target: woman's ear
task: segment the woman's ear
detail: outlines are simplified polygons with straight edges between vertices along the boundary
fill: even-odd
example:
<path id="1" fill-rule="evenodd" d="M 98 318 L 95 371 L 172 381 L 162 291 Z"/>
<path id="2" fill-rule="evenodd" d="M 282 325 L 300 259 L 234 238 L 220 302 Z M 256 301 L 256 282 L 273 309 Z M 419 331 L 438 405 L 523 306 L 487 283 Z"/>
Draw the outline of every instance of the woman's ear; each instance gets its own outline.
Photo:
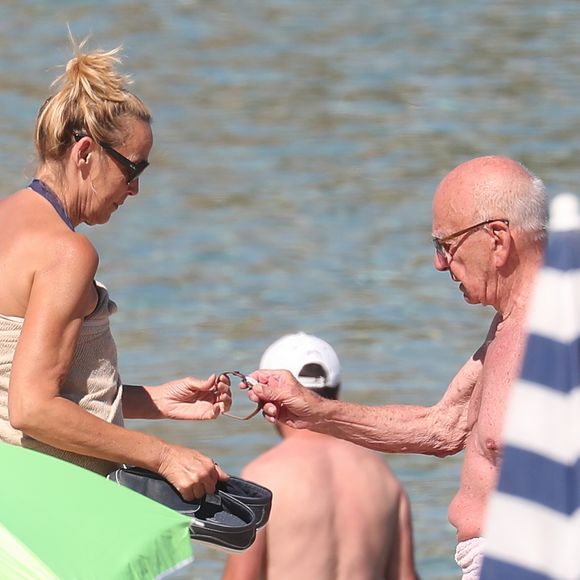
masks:
<path id="1" fill-rule="evenodd" d="M 73 160 L 79 170 L 85 177 L 89 167 L 89 166 L 93 157 L 92 154 L 94 147 L 94 143 L 91 137 L 85 136 L 75 143 L 72 154 Z"/>

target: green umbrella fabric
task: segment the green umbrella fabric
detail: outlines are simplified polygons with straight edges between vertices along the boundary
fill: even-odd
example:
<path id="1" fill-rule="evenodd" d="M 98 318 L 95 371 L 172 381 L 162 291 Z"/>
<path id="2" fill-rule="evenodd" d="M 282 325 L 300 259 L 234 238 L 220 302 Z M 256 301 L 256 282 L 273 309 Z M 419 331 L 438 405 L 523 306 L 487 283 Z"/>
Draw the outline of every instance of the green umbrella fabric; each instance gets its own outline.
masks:
<path id="1" fill-rule="evenodd" d="M 2 468 L 0 483 L 0 567 L 2 578 L 40 580 L 141 580 L 163 578 L 193 562 L 192 545 L 189 534 L 189 518 L 94 473 L 47 455 L 0 442 L 0 464 Z"/>

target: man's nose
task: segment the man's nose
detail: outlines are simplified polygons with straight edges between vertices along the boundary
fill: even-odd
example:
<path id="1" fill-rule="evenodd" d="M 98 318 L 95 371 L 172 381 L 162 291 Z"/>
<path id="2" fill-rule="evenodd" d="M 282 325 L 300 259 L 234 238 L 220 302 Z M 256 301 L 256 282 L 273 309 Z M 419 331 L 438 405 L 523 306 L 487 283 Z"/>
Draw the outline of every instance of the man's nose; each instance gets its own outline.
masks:
<path id="1" fill-rule="evenodd" d="M 445 271 L 449 269 L 449 264 L 447 258 L 439 253 L 440 252 L 435 251 L 434 260 L 433 264 L 434 264 L 435 269 L 439 271 Z"/>

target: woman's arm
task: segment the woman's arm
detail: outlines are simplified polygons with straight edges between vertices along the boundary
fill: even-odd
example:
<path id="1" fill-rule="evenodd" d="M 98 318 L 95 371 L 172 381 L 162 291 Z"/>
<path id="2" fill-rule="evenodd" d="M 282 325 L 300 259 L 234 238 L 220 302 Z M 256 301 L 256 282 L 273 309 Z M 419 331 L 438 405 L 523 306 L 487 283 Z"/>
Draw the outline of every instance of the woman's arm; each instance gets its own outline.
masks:
<path id="1" fill-rule="evenodd" d="M 61 385 L 69 371 L 84 318 L 95 306 L 93 280 L 97 265 L 97 256 L 90 242 L 77 234 L 70 234 L 51 244 L 47 257 L 34 275 L 22 330 L 13 361 L 9 390 L 9 417 L 13 427 L 38 440 L 58 448 L 119 463 L 131 463 L 160 473 L 166 477 L 189 499 L 213 490 L 217 479 L 226 475 L 215 468 L 212 460 L 193 450 L 169 444 L 156 437 L 110 424 L 86 411 L 72 401 L 60 396 Z"/>
<path id="2" fill-rule="evenodd" d="M 207 420 L 214 419 L 222 413 L 229 410 L 231 403 L 231 395 L 229 382 L 225 382 L 222 378 L 212 375 L 205 380 L 190 377 L 186 377 L 157 386 L 146 386 L 124 385 L 123 396 L 123 413 L 126 418 L 138 418 L 155 419 L 166 418 L 182 420 Z"/>

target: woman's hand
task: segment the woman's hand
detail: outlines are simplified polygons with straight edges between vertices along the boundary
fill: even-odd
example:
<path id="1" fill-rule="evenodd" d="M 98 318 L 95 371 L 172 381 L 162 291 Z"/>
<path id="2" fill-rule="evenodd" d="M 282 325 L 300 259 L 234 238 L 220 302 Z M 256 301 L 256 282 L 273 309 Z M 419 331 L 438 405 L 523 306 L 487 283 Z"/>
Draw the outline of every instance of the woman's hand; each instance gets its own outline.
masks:
<path id="1" fill-rule="evenodd" d="M 210 458 L 195 450 L 175 445 L 167 444 L 164 450 L 162 458 L 157 472 L 170 482 L 179 492 L 186 501 L 190 501 L 201 498 L 205 495 L 214 493 L 217 481 L 226 480 L 230 477 Z"/>
<path id="2" fill-rule="evenodd" d="M 207 420 L 214 419 L 224 412 L 229 410 L 231 406 L 231 394 L 229 380 L 225 377 L 212 374 L 208 379 L 204 380 L 191 377 L 187 377 L 169 382 L 149 390 L 162 418 L 185 420 Z"/>

